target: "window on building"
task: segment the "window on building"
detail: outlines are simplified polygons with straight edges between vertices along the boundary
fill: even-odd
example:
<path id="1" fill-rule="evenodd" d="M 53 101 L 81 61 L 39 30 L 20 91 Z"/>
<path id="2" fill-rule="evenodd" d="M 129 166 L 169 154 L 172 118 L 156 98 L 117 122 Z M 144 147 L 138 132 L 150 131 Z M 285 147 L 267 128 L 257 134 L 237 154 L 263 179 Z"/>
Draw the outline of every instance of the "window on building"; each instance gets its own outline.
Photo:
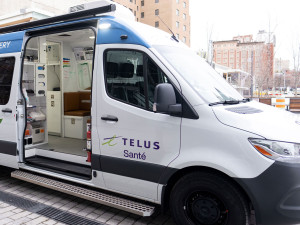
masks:
<path id="1" fill-rule="evenodd" d="M 179 0 L 176 0 L 177 5 L 179 2 Z"/>
<path id="2" fill-rule="evenodd" d="M 137 5 L 137 11 L 139 11 L 139 7 Z"/>
<path id="3" fill-rule="evenodd" d="M 176 15 L 179 16 L 179 11 L 180 10 L 176 9 Z"/>
<path id="4" fill-rule="evenodd" d="M 156 9 L 155 11 L 155 15 L 159 15 L 159 9 Z"/>
<path id="5" fill-rule="evenodd" d="M 136 16 L 136 11 L 134 11 L 134 16 Z"/>
<path id="6" fill-rule="evenodd" d="M 183 37 L 183 42 L 186 43 L 186 37 Z"/>
<path id="7" fill-rule="evenodd" d="M 139 21 L 138 17 L 137 19 L 137 23 Z"/>
<path id="8" fill-rule="evenodd" d="M 8 57 L 4 58 L 0 58 L 0 66 L 1 64 L 0 71 L 0 105 L 6 105 L 8 102 L 10 97 L 11 87 L 14 69 L 15 62 L 15 58 L 13 57 Z"/>
<path id="9" fill-rule="evenodd" d="M 186 31 L 186 25 L 184 25 L 183 28 L 184 31 Z"/>
<path id="10" fill-rule="evenodd" d="M 156 21 L 155 23 L 155 27 L 159 27 L 159 21 Z"/>
<path id="11" fill-rule="evenodd" d="M 186 8 L 186 2 L 183 2 L 183 7 Z"/>
<path id="12" fill-rule="evenodd" d="M 155 0 L 155 3 L 159 3 L 159 0 Z"/>
<path id="13" fill-rule="evenodd" d="M 141 12 L 141 18 L 144 18 L 144 12 Z"/>
<path id="14" fill-rule="evenodd" d="M 183 13 L 183 19 L 186 20 L 186 15 L 187 14 Z"/>
<path id="15" fill-rule="evenodd" d="M 141 6 L 144 6 L 144 0 L 141 1 Z"/>
<path id="16" fill-rule="evenodd" d="M 128 1 L 133 2 L 133 0 L 130 0 Z"/>
<path id="17" fill-rule="evenodd" d="M 176 21 L 176 27 L 179 28 L 179 23 L 180 22 Z"/>

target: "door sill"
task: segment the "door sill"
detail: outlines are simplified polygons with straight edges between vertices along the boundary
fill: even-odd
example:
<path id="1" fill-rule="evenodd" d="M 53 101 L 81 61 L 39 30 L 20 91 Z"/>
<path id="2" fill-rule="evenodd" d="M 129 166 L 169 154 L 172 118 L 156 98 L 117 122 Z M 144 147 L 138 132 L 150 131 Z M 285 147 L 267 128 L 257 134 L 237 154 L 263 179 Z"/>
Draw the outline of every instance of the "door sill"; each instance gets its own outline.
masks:
<path id="1" fill-rule="evenodd" d="M 26 165 L 39 169 L 45 170 L 51 172 L 52 172 L 79 179 L 84 180 L 91 180 L 91 173 L 92 171 L 90 166 L 85 165 L 66 161 L 51 158 L 40 156 L 35 155 L 35 156 L 30 157 L 25 160 Z"/>

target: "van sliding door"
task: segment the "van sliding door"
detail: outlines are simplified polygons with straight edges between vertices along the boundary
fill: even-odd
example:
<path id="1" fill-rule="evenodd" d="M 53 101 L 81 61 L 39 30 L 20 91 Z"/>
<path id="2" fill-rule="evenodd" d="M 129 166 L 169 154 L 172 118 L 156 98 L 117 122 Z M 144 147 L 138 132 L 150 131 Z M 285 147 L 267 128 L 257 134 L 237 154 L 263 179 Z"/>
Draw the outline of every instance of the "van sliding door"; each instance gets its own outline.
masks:
<path id="1" fill-rule="evenodd" d="M 20 62 L 21 52 L 24 34 L 23 32 L 16 33 L 0 35 L 0 165 L 16 168 L 18 167 L 18 152 L 19 146 L 17 134 L 18 134 L 17 123 L 17 119 L 18 115 L 17 110 L 17 102 L 19 98 L 20 90 L 19 84 L 20 74 Z"/>

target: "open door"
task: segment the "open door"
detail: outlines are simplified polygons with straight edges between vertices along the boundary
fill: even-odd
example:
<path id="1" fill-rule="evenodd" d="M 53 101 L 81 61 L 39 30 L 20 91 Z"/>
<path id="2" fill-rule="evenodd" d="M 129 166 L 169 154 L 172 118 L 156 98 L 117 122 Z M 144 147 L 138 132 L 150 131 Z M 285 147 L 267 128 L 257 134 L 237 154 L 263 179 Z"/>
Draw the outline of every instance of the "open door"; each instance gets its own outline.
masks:
<path id="1" fill-rule="evenodd" d="M 17 103 L 20 96 L 19 80 L 20 78 L 20 62 L 21 52 L 24 34 L 23 32 L 1 35 L 0 40 L 0 164 L 6 166 L 16 168 L 18 167 L 18 152 L 19 146 L 18 139 L 17 118 L 22 115 L 18 115 L 17 108 Z"/>

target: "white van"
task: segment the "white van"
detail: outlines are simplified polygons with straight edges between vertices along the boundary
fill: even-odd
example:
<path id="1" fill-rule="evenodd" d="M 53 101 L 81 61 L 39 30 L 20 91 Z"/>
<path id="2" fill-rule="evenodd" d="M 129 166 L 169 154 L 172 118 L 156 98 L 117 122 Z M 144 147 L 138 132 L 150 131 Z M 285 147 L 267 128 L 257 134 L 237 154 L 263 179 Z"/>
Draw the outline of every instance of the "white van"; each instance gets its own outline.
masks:
<path id="1" fill-rule="evenodd" d="M 70 14 L 8 27 L 0 28 L 0 164 L 15 169 L 11 176 L 144 216 L 150 216 L 159 205 L 164 212 L 169 208 L 176 224 L 235 225 L 246 225 L 250 223 L 250 210 L 254 209 L 257 224 L 285 224 L 300 223 L 300 121 L 291 113 L 245 99 L 212 69 L 209 65 L 173 36 L 154 28 L 133 21 L 130 11 L 107 0 L 98 3 L 86 4 L 72 8 Z"/>

